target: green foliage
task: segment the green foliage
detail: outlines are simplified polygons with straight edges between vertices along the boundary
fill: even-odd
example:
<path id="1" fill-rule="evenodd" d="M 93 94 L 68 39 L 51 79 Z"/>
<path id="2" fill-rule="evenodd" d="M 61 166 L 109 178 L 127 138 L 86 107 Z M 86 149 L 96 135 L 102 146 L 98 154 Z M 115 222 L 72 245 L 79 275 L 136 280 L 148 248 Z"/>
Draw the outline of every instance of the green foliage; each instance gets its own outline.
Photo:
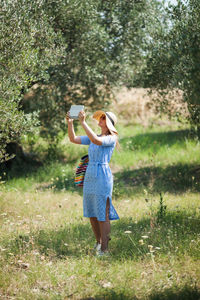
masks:
<path id="1" fill-rule="evenodd" d="M 72 103 L 80 104 L 84 104 L 92 109 L 97 109 L 102 107 L 106 107 L 112 97 L 111 86 L 121 83 L 130 71 L 130 65 L 133 61 L 136 66 L 139 58 L 140 45 L 143 35 L 142 28 L 142 24 L 146 10 L 146 1 L 135 2 L 125 1 L 126 2 L 116 1 L 106 2 L 90 0 L 81 2 L 76 0 L 70 2 L 58 0 L 40 7 L 52 22 L 47 26 L 51 26 L 53 32 L 60 32 L 64 46 L 64 51 L 59 59 L 55 58 L 56 65 L 52 64 L 47 71 L 49 79 L 36 86 L 32 97 L 23 101 L 23 107 L 27 112 L 40 110 L 41 134 L 45 137 L 55 140 L 59 131 L 65 129 L 64 117 L 66 112 Z M 56 48 L 60 47 L 58 42 Z"/>
<path id="2" fill-rule="evenodd" d="M 38 125 L 37 111 L 30 114 L 21 110 L 21 101 L 24 93 L 35 80 L 39 80 L 48 76 L 45 71 L 53 61 L 52 55 L 57 53 L 54 44 L 53 40 L 56 40 L 57 35 L 47 26 L 48 19 L 40 12 L 37 18 L 34 17 L 34 4 L 30 1 L 1 1 L 0 8 L 0 16 L 1 20 L 0 25 L 0 86 L 0 130 L 1 134 L 0 141 L 0 161 L 9 157 L 5 156 L 6 144 L 12 141 L 19 141 L 20 136 L 28 131 L 32 131 L 34 126 Z M 42 22 L 37 22 L 39 17 Z"/>
<path id="3" fill-rule="evenodd" d="M 38 115 L 34 112 L 33 114 L 24 114 L 24 112 L 19 110 L 17 101 L 8 101 L 4 99 L 4 100 L 0 98 L 0 162 L 12 158 L 12 156 L 9 156 L 6 152 L 6 145 L 10 142 L 14 141 L 18 141 L 22 133 L 28 132 L 32 132 L 34 131 L 34 127 L 38 125 L 37 116 Z"/>
<path id="4" fill-rule="evenodd" d="M 117 0 L 106 2 L 90 0 L 86 1 L 74 0 L 70 1 L 62 0 L 51 1 L 41 0 L 33 1 L 29 0 L 9 1 L 3 0 L 0 5 L 0 62 L 1 68 L 0 72 L 1 80 L 0 86 L 1 92 L 0 98 L 8 104 L 8 109 L 14 100 L 16 104 L 15 116 L 20 116 L 18 120 L 20 128 L 19 136 L 23 134 L 26 130 L 23 125 L 26 120 L 25 115 L 18 110 L 22 109 L 26 113 L 38 112 L 42 136 L 56 144 L 59 131 L 65 129 L 64 116 L 72 103 L 88 105 L 94 109 L 107 105 L 112 95 L 111 86 L 125 80 L 130 72 L 130 66 L 137 66 L 140 55 L 140 44 L 144 35 L 143 30 L 143 20 L 147 14 L 148 6 L 146 1 L 121 1 Z M 17 132 L 12 138 L 18 138 Z M 15 132 L 12 126 L 11 130 Z"/>
<path id="5" fill-rule="evenodd" d="M 160 99 L 157 99 L 162 110 L 163 109 L 167 108 L 168 102 L 175 99 L 167 99 L 165 96 L 168 90 L 177 89 L 183 91 L 183 97 L 187 105 L 189 112 L 189 122 L 196 127 L 199 136 L 200 138 L 200 90 L 199 86 L 200 74 L 200 66 L 199 62 L 200 58 L 199 46 L 200 40 L 200 2 L 197 0 L 190 0 L 185 2 L 181 1 L 177 1 L 177 5 L 169 5 L 164 13 L 165 17 L 168 21 L 164 26 L 161 24 L 152 32 L 151 39 L 147 46 L 146 59 L 146 66 L 143 75 L 144 85 L 148 87 L 157 88 L 160 92 Z"/>

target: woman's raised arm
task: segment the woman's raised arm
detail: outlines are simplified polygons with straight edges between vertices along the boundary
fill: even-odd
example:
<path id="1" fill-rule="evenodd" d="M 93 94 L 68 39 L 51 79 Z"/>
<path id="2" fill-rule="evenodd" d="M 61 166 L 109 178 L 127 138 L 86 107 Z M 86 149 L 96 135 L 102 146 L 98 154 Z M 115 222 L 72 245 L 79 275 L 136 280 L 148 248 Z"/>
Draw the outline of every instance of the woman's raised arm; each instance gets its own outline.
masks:
<path id="1" fill-rule="evenodd" d="M 73 143 L 77 144 L 81 144 L 81 140 L 80 136 L 76 136 L 75 133 L 73 123 L 73 119 L 70 118 L 70 113 L 68 112 L 66 116 L 66 118 L 68 125 L 68 134 L 69 140 Z"/>
<path id="2" fill-rule="evenodd" d="M 98 145 L 102 145 L 102 138 L 97 136 L 93 131 L 88 125 L 85 121 L 85 112 L 83 111 L 82 110 L 79 114 L 79 118 L 80 122 L 86 133 L 88 137 L 92 143 Z"/>

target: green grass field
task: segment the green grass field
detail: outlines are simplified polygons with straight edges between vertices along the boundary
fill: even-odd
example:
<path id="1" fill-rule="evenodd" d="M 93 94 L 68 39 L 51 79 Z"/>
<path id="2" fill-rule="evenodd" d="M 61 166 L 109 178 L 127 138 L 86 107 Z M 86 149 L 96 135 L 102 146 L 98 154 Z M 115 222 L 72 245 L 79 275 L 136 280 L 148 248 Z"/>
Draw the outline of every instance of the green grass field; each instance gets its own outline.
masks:
<path id="1" fill-rule="evenodd" d="M 73 186 L 74 170 L 81 155 L 87 153 L 87 147 L 69 144 L 66 137 L 62 143 L 60 159 L 48 161 L 43 160 L 43 165 L 16 163 L 12 170 L 2 174 L 0 194 L 0 299 L 148 299 L 152 300 L 165 299 L 195 300 L 200 299 L 200 217 L 200 144 L 191 134 L 187 127 L 173 123 L 161 126 L 156 125 L 146 129 L 139 125 L 119 126 L 121 150 L 115 151 L 110 164 L 114 177 L 113 203 L 120 216 L 120 220 L 112 222 L 112 230 L 109 257 L 99 259 L 93 254 L 92 249 L 95 242 L 88 219 L 82 217 L 82 190 Z M 79 128 L 79 134 L 83 133 Z"/>

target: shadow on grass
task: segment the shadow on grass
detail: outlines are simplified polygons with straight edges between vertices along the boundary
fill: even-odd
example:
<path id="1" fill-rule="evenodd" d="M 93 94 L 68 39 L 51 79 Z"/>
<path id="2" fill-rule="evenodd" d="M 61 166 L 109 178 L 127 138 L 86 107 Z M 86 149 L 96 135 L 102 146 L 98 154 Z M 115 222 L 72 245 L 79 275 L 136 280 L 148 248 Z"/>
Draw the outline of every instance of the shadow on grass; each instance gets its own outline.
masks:
<path id="1" fill-rule="evenodd" d="M 176 194 L 179 193 L 183 193 L 188 191 L 193 192 L 200 192 L 200 166 L 198 170 L 197 165 L 184 164 L 186 165 L 179 164 L 171 166 L 163 167 L 144 167 L 139 169 L 131 170 L 126 170 L 118 172 L 114 174 L 114 183 L 113 196 L 116 200 L 123 197 L 130 197 L 134 194 L 143 192 L 144 188 L 146 189 L 150 189 L 152 193 L 163 193 L 167 192 Z M 67 176 L 61 173 L 62 172 L 55 173 L 54 180 L 49 183 L 39 184 L 38 186 L 40 190 L 52 189 L 56 191 L 63 191 L 76 192 L 82 195 L 82 188 L 76 186 L 74 182 L 75 174 L 75 163 L 73 169 L 67 175 Z"/>
<path id="2" fill-rule="evenodd" d="M 144 299 L 153 300 L 196 300 L 200 299 L 200 292 L 197 288 L 189 286 L 185 285 L 187 286 L 181 287 L 176 287 L 168 289 L 164 289 L 164 290 L 160 292 L 156 291 L 148 295 L 146 295 Z M 123 292 L 117 292 L 113 289 L 106 289 L 100 294 L 96 295 L 92 297 L 81 298 L 81 300 L 136 300 L 141 299 L 134 295 L 135 294 L 131 295 L 125 291 Z"/>
<path id="3" fill-rule="evenodd" d="M 196 165 L 186 164 L 178 164 L 173 166 L 161 167 L 146 167 L 138 169 L 132 170 L 127 170 L 115 173 L 115 177 L 114 194 L 116 197 L 121 196 L 130 196 L 134 193 L 138 191 L 139 192 L 145 188 L 150 188 L 152 193 L 153 192 L 157 193 L 162 192 L 177 193 L 181 193 L 185 192 L 189 190 L 193 192 L 200 192 L 200 168 L 198 169 Z"/>
<path id="4" fill-rule="evenodd" d="M 65 166 L 67 165 L 72 166 L 76 164 L 77 159 L 71 159 L 64 161 L 53 160 L 49 161 L 48 160 L 40 162 L 32 160 L 28 160 L 16 159 L 16 161 L 14 157 L 15 163 L 14 161 L 11 168 L 6 168 L 4 164 L 0 164 L 0 173 L 2 176 L 5 172 L 6 176 L 6 177 L 3 178 L 8 180 L 10 179 L 17 178 L 21 178 L 33 175 L 34 176 L 38 174 L 36 173 L 39 173 L 50 165 L 52 165 L 55 163 L 61 163 L 59 164 Z"/>
<path id="5" fill-rule="evenodd" d="M 124 147 L 128 148 L 129 150 L 140 151 L 149 150 L 149 149 L 155 153 L 161 148 L 165 146 L 171 147 L 175 144 L 181 144 L 182 147 L 184 147 L 184 143 L 186 139 L 192 139 L 191 131 L 189 130 L 175 130 L 177 131 L 158 132 L 139 134 L 131 137 L 127 137 L 120 139 L 120 144 Z"/>
<path id="6" fill-rule="evenodd" d="M 181 254 L 187 252 L 187 255 L 192 257 L 197 258 L 199 254 L 199 246 L 196 238 L 200 231 L 200 220 L 194 215 L 189 214 L 184 211 L 180 212 L 174 211 L 170 212 L 158 222 L 154 219 L 153 224 L 149 218 L 143 219 L 137 223 L 131 218 L 123 218 L 116 222 L 112 222 L 112 230 L 110 246 L 111 255 L 108 259 L 117 260 L 131 259 L 136 260 L 144 258 L 148 255 L 149 251 L 148 245 L 152 245 L 156 255 L 168 254 L 175 255 Z M 30 236 L 21 234 L 11 241 L 6 243 L 5 247 L 13 254 L 24 253 L 36 250 L 42 255 L 49 257 L 53 257 L 61 259 L 67 256 L 78 257 L 92 254 L 91 250 L 94 244 L 94 237 L 88 220 L 88 224 L 75 224 L 64 225 L 54 230 L 40 230 L 36 232 L 31 232 Z"/>
<path id="7" fill-rule="evenodd" d="M 39 184 L 37 188 L 39 190 L 44 190 L 42 191 L 48 190 L 61 191 L 65 191 L 73 193 L 75 192 L 79 194 L 79 195 L 83 195 L 83 189 L 82 187 L 78 187 L 76 186 L 74 181 L 75 175 L 75 170 L 74 172 L 70 172 L 67 177 L 66 177 L 61 174 L 62 175 L 57 175 L 51 183 L 49 183 Z"/>
<path id="8" fill-rule="evenodd" d="M 155 166 L 145 167 L 134 170 L 126 170 L 115 173 L 114 194 L 115 200 L 119 197 L 130 196 L 135 193 L 140 193 L 145 188 L 151 187 L 151 192 L 159 193 L 160 192 L 179 193 L 183 193 L 189 190 L 193 192 L 200 192 L 200 166 L 195 165 L 189 164 L 182 164 L 170 165 L 166 167 L 153 167 Z M 190 130 L 176 130 L 178 131 L 173 131 L 141 134 L 131 137 L 121 139 L 120 144 L 128 149 L 146 151 L 146 148 L 155 153 L 161 148 L 165 146 L 169 147 L 175 144 L 180 144 L 181 147 L 185 148 L 185 140 L 188 138 L 192 138 Z M 53 182 L 54 190 L 65 190 L 74 192 L 75 191 L 81 194 L 83 193 L 80 189 L 75 187 L 74 180 L 74 174 L 71 174 L 72 177 L 65 180 L 62 176 L 58 176 L 57 181 Z"/>
<path id="9" fill-rule="evenodd" d="M 163 167 L 146 167 L 138 169 L 121 171 L 114 174 L 114 183 L 113 196 L 116 200 L 123 197 L 130 197 L 134 194 L 143 192 L 144 188 L 146 189 L 150 189 L 152 193 L 168 192 L 176 194 L 179 193 L 183 193 L 188 191 L 193 192 L 200 192 L 200 166 L 199 169 L 196 165 L 184 164 L 186 165 L 179 164 L 171 166 Z M 41 187 L 43 190 L 52 188 L 56 191 L 60 191 L 60 190 L 73 192 L 77 192 L 82 196 L 82 188 L 76 186 L 74 182 L 75 172 L 75 167 L 74 170 L 69 173 L 67 177 L 62 174 L 56 175 L 56 179 L 50 184 Z"/>
<path id="10" fill-rule="evenodd" d="M 159 292 L 155 291 L 152 295 L 149 296 L 149 300 L 196 300 L 200 299 L 200 290 L 199 290 L 195 287 L 187 286 L 187 285 L 182 288 L 177 287 L 169 289 L 165 289 L 163 292 Z"/>
<path id="11" fill-rule="evenodd" d="M 119 197 L 130 196 L 134 193 L 142 193 L 144 188 L 151 188 L 151 192 L 156 192 L 182 193 L 189 190 L 193 192 L 200 192 L 200 166 L 193 165 L 187 164 L 180 164 L 164 167 L 144 167 L 139 169 L 122 171 L 115 173 L 114 194 L 115 200 Z M 42 166 L 30 161 L 29 162 L 17 161 L 10 170 L 4 170 L 6 172 L 7 176 L 2 175 L 2 180 L 8 181 L 13 178 L 24 178 L 32 176 L 38 186 L 37 188 L 42 190 L 49 189 L 58 191 L 63 190 L 63 191 L 78 192 L 81 196 L 82 192 L 82 189 L 76 187 L 74 183 L 75 171 L 77 163 L 77 157 L 83 152 L 78 152 L 70 158 L 69 156 L 66 162 L 51 161 L 49 164 L 47 162 Z M 180 143 L 181 147 L 184 147 L 185 143 L 184 142 L 186 138 L 191 138 L 189 130 L 179 130 L 173 131 L 141 134 L 131 137 L 121 139 L 120 142 L 122 146 L 132 150 L 137 150 L 146 151 L 147 148 L 154 153 L 162 147 Z M 62 168 L 64 168 L 68 166 L 69 170 L 67 175 L 62 173 Z M 0 171 L 0 175 L 3 174 L 3 170 Z M 85 153 L 85 149 L 81 150 Z M 50 178 L 53 177 L 53 182 Z"/>
<path id="12" fill-rule="evenodd" d="M 10 180 L 12 185 L 12 179 L 20 179 L 24 180 L 24 184 L 28 189 L 30 186 L 30 182 L 34 182 L 34 187 L 38 190 L 51 190 L 60 191 L 62 190 L 72 192 L 77 192 L 82 196 L 82 188 L 77 188 L 74 182 L 76 165 L 78 164 L 76 159 L 65 161 L 66 162 L 54 161 L 46 162 L 42 165 L 34 162 L 28 163 L 23 161 L 14 163 L 10 170 L 3 168 L 0 169 L 0 175 L 2 180 L 9 184 Z"/>

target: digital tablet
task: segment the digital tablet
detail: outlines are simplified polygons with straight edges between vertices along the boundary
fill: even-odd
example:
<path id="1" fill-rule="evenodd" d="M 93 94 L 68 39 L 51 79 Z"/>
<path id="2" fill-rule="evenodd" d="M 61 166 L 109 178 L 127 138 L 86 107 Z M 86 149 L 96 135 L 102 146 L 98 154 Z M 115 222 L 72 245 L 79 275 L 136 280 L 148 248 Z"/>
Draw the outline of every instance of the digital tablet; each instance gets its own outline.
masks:
<path id="1" fill-rule="evenodd" d="M 83 110 L 84 110 L 84 105 L 72 105 L 70 109 L 70 118 L 74 119 L 78 119 L 79 112 Z"/>

